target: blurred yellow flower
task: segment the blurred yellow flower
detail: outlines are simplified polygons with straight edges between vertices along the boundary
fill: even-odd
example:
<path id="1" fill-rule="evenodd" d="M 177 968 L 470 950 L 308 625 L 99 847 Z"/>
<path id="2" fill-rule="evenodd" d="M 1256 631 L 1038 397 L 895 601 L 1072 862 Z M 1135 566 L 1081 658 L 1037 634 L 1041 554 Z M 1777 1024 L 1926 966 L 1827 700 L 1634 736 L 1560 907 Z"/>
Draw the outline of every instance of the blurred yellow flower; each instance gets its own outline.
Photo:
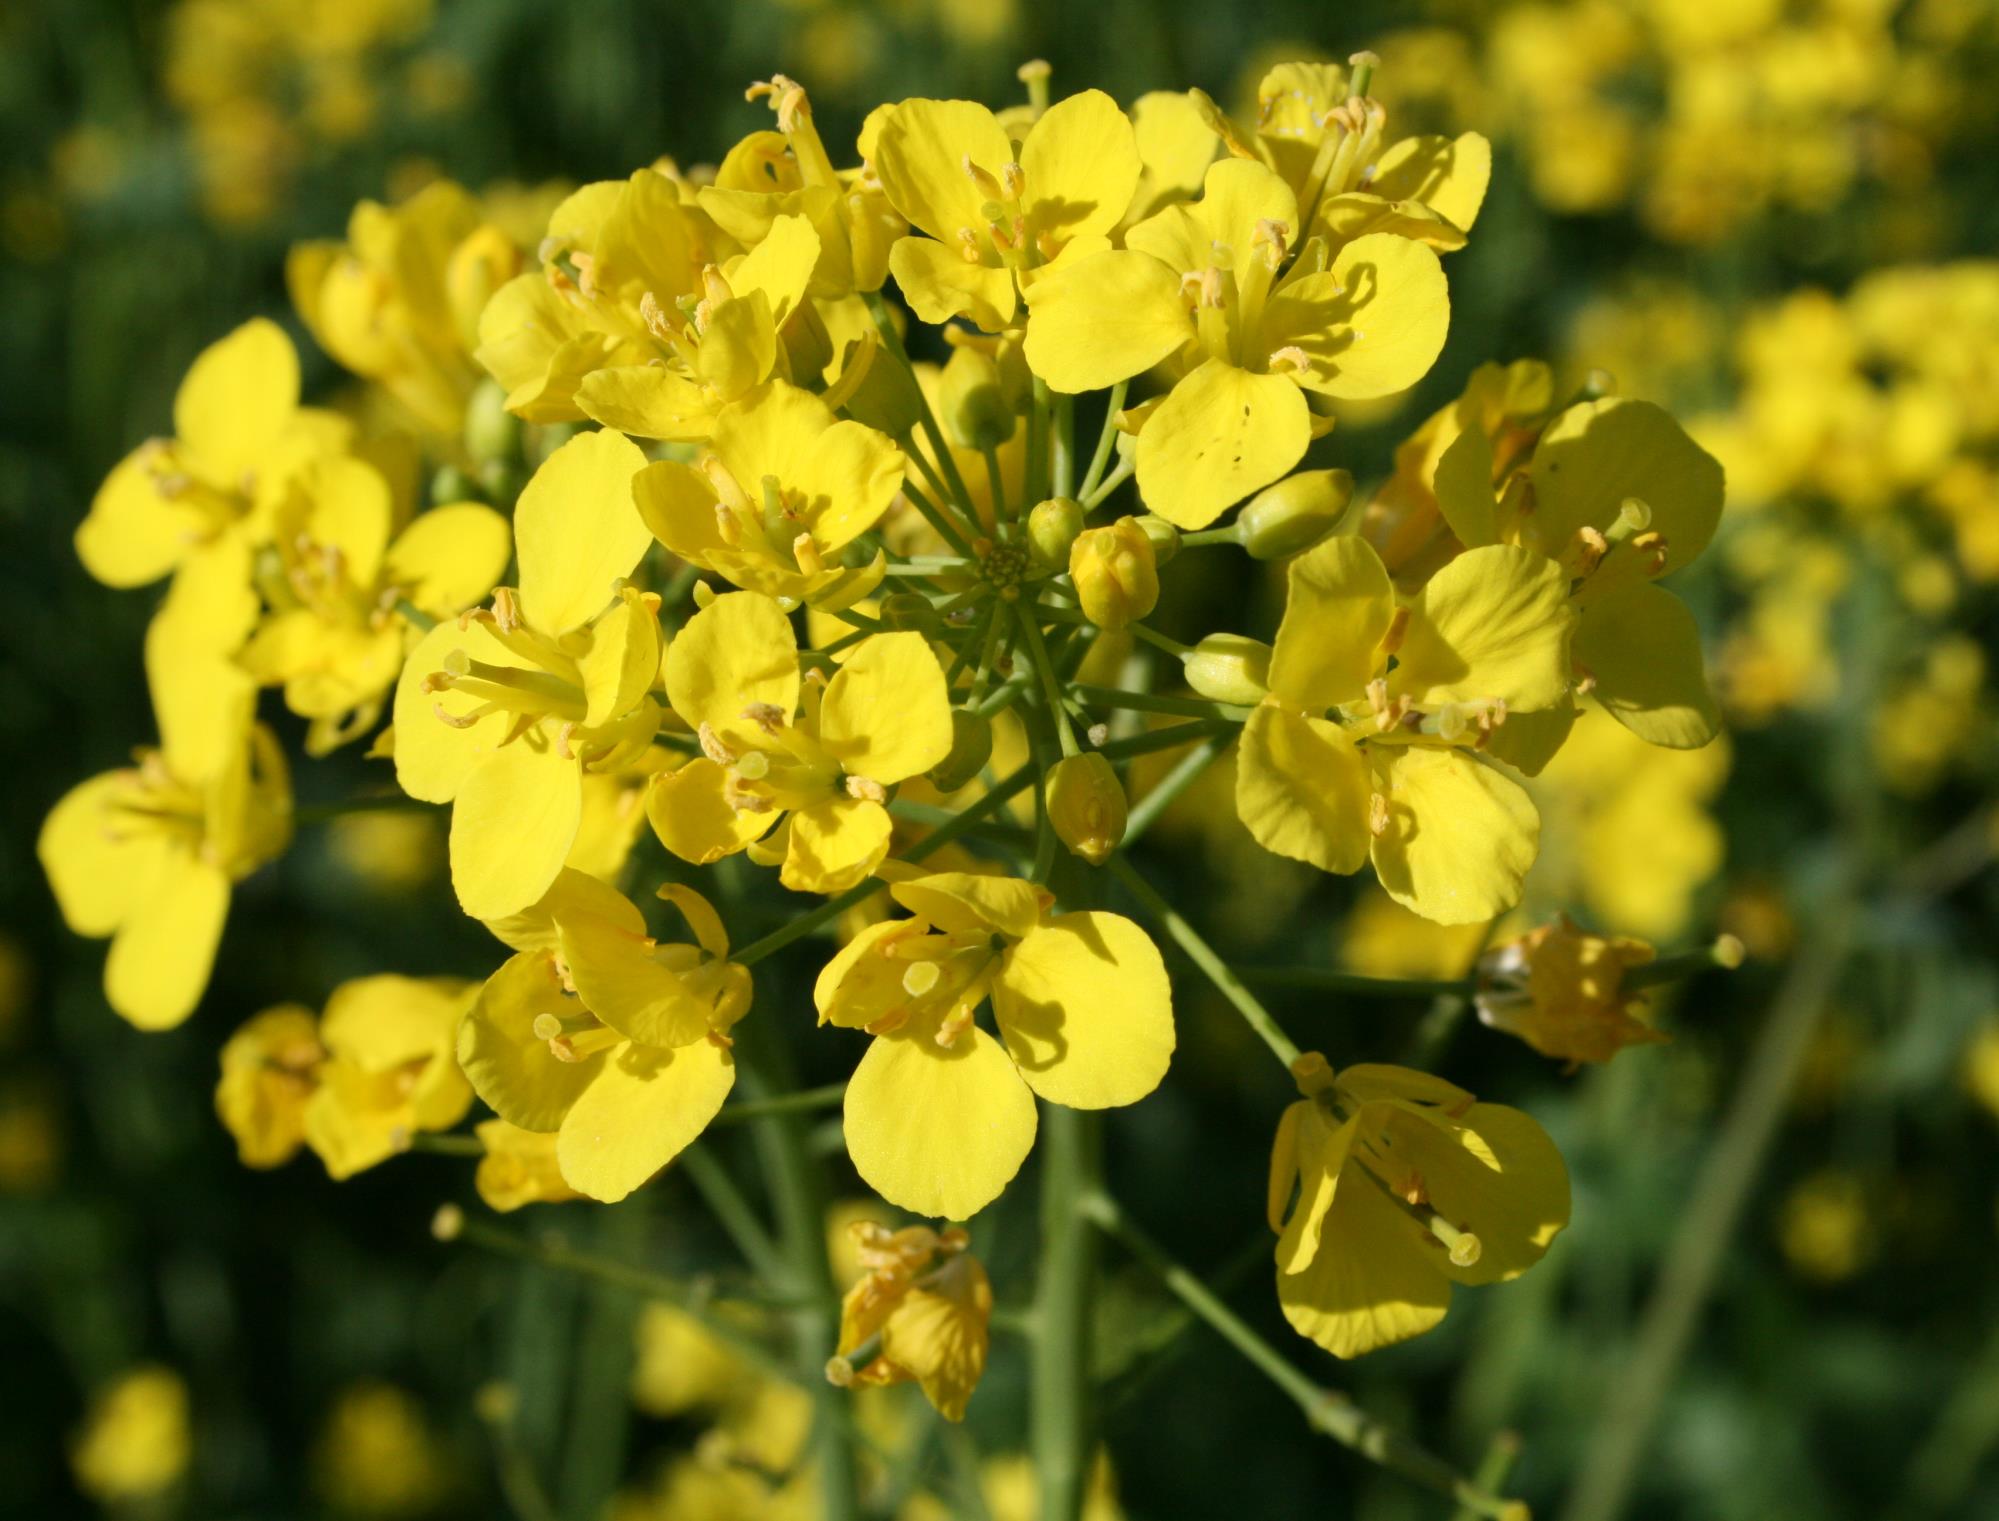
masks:
<path id="1" fill-rule="evenodd" d="M 107 1505 L 124 1505 L 158 1498 L 178 1482 L 188 1467 L 192 1446 L 189 1395 L 183 1379 L 171 1369 L 156 1365 L 144 1365 L 125 1372 L 93 1398 L 84 1426 L 71 1445 L 70 1461 L 78 1486 L 93 1499 Z"/>
<path id="2" fill-rule="evenodd" d="M 1578 1063 L 1607 1061 L 1627 1045 L 1667 1041 L 1646 1016 L 1644 994 L 1624 992 L 1622 985 L 1626 971 L 1653 961 L 1655 953 L 1647 943 L 1627 937 L 1607 937 L 1585 933 L 1564 915 L 1518 938 L 1492 948 L 1479 962 L 1480 988 L 1474 1004 L 1483 1024 L 1516 1036 L 1542 1054 L 1569 1062 L 1572 1071 Z"/>
<path id="3" fill-rule="evenodd" d="M 450 1483 L 449 1460 L 421 1405 L 408 1391 L 389 1383 L 371 1380 L 350 1384 L 337 1394 L 313 1451 L 314 1489 L 326 1502 L 344 1514 L 388 1518 L 420 1515 L 435 1507 Z"/>

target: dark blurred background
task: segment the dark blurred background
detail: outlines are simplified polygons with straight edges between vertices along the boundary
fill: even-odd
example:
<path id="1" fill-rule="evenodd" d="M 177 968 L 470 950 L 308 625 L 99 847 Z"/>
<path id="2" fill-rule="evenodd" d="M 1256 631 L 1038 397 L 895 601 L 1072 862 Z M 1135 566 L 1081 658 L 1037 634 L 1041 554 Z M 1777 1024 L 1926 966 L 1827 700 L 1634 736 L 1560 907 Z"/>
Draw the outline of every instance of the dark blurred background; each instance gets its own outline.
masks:
<path id="1" fill-rule="evenodd" d="M 1695 0 L 1538 6 L 995 0 L 673 0 L 183 0 L 179 5 L 13 0 L 0 15 L 0 747 L 0 1515 L 494 1517 L 510 1461 L 532 1465 L 565 1518 L 725 1515 L 651 1486 L 661 1463 L 701 1442 L 706 1420 L 631 1405 L 637 1305 L 574 1279 L 429 1239 L 441 1201 L 477 1209 L 466 1159 L 415 1154 L 336 1186 L 309 1156 L 271 1174 L 244 1170 L 211 1108 L 218 1048 L 249 1014 L 375 970 L 484 976 L 498 948 L 451 903 L 436 819 L 362 815 L 312 830 L 238 893 L 211 992 L 187 1026 L 149 1036 L 113 1016 L 100 993 L 103 948 L 63 929 L 32 853 L 41 818 L 65 789 L 150 737 L 139 640 L 158 593 L 103 589 L 78 567 L 70 537 L 109 466 L 168 420 L 173 388 L 197 350 L 254 312 L 278 318 L 300 342 L 311 396 L 343 383 L 288 309 L 282 261 L 293 240 L 338 236 L 356 199 L 397 199 L 439 175 L 480 190 L 619 177 L 662 153 L 698 165 L 769 119 L 742 87 L 779 70 L 806 82 L 837 159 L 872 105 L 913 93 L 1014 101 L 1020 61 L 1049 58 L 1057 91 L 1201 88 L 1234 105 L 1276 59 L 1382 52 L 1377 91 L 1404 129 L 1485 130 L 1500 152 L 1472 246 L 1450 259 L 1453 331 L 1436 373 L 1398 407 L 1348 419 L 1324 452 L 1378 479 L 1396 440 L 1489 359 L 1546 356 L 1571 384 L 1592 364 L 1723 433 L 1750 379 L 1739 345 L 1771 306 L 1804 285 L 1842 295 L 1871 267 L 1974 257 L 1999 245 L 1994 16 L 1988 4 L 1750 3 L 1725 19 Z M 1746 969 L 1687 983 L 1662 1017 L 1675 1039 L 1574 1077 L 1471 1022 L 1425 1021 L 1423 1007 L 1280 994 L 1277 1015 L 1337 1062 L 1430 1053 L 1442 1073 L 1543 1119 L 1575 1174 L 1575 1223 L 1541 1268 L 1511 1287 L 1466 1293 L 1437 1334 L 1343 1367 L 1288 1333 L 1272 1298 L 1261 1180 L 1284 1084 L 1197 979 L 1177 976 L 1182 1048 L 1163 1092 L 1109 1124 L 1111 1182 L 1132 1212 L 1302 1364 L 1469 1469 L 1496 1429 L 1522 1434 L 1515 1489 L 1548 1516 L 1600 1451 L 1629 1382 L 1666 1390 L 1628 1515 L 1728 1520 L 1999 1515 L 1999 1061 L 1985 668 L 1932 709 L 1886 706 L 1939 638 L 1992 648 L 1993 596 L 1944 529 L 1923 541 L 1952 581 L 1941 604 L 1857 534 L 1795 639 L 1724 548 L 1681 584 L 1721 657 L 1743 633 L 1831 672 L 1812 692 L 1724 684 L 1739 731 L 1701 759 L 1606 757 L 1593 783 L 1553 781 L 1534 905 L 1681 947 L 1729 927 L 1751 946 Z M 1127 1516 L 1439 1517 L 1450 1507 L 1312 1435 L 1259 1375 L 1198 1326 L 1157 1357 L 1134 1340 L 1167 1304 L 1112 1259 L 1105 1439 Z M 1198 793 L 1143 864 L 1230 955 L 1456 976 L 1471 948 L 1385 913 L 1377 895 L 1255 852 L 1220 793 Z M 95 1394 L 148 1366 L 171 1370 L 189 1401 L 185 1471 L 152 1497 L 105 1501 L 72 1462 Z M 624 1259 L 683 1273 L 728 1259 L 694 1197 L 671 1175 L 615 1216 L 576 1205 L 515 1218 Z M 760 972 L 759 1019 L 786 1020 L 808 1082 L 844 1077 L 856 1048 L 808 1037 L 810 956 Z M 1023 1444 L 1025 1357 L 1004 1330 L 968 1428 L 990 1456 Z M 1019 1186 L 978 1230 L 1002 1307 L 1031 1288 L 1034 1194 Z M 354 750 L 297 770 L 301 803 L 338 799 L 384 778 Z M 1163 617 L 1199 631 L 1237 589 L 1180 582 Z M 497 1459 L 479 1393 L 499 1381 L 519 1402 Z M 127 1441 L 175 1448 L 164 1395 Z M 1882 734 L 1939 738 L 1910 763 Z M 718 1152 L 752 1177 L 745 1138 L 726 1135 Z M 300 725 L 265 699 L 295 755 Z"/>

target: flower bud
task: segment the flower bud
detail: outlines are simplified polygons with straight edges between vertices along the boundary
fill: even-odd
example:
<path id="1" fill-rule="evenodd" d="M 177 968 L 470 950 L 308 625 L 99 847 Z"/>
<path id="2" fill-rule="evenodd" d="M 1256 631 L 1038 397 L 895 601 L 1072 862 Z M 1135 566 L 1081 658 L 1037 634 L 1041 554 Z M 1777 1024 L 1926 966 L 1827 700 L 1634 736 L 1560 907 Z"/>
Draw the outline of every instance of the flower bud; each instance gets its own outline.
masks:
<path id="1" fill-rule="evenodd" d="M 1206 636 L 1184 657 L 1185 676 L 1189 686 L 1201 696 L 1214 701 L 1241 706 L 1256 706 L 1267 694 L 1269 665 L 1273 651 L 1269 644 L 1233 633 L 1217 633 Z"/>
<path id="2" fill-rule="evenodd" d="M 446 297 L 454 326 L 468 350 L 477 348 L 479 320 L 489 299 L 502 286 L 521 272 L 523 261 L 519 248 L 498 228 L 489 224 L 480 226 L 460 242 L 448 257 L 445 274 Z"/>
<path id="3" fill-rule="evenodd" d="M 1181 532 L 1177 526 L 1155 515 L 1147 514 L 1137 519 L 1139 526 L 1153 545 L 1156 566 L 1163 566 L 1171 561 L 1181 549 Z"/>
<path id="4" fill-rule="evenodd" d="M 457 465 L 446 464 L 439 467 L 430 481 L 430 498 L 432 505 L 441 506 L 480 499 L 482 493 L 476 481 Z"/>
<path id="5" fill-rule="evenodd" d="M 1151 612 L 1159 597 L 1154 544 L 1135 518 L 1126 516 L 1109 526 L 1086 530 L 1076 538 L 1069 554 L 1069 572 L 1087 618 L 1104 629 L 1121 629 Z"/>
<path id="6" fill-rule="evenodd" d="M 1068 563 L 1072 547 L 1082 529 L 1086 514 L 1080 504 L 1072 498 L 1056 497 L 1041 501 L 1028 515 L 1028 539 L 1037 557 L 1046 566 L 1062 566 Z"/>
<path id="7" fill-rule="evenodd" d="M 999 368 L 992 357 L 976 347 L 957 347 L 943 369 L 939 385 L 941 415 L 952 441 L 962 447 L 981 450 L 996 449 L 1012 436 L 1016 422 L 1003 393 Z"/>
<path id="8" fill-rule="evenodd" d="M 495 460 L 512 460 L 519 457 L 521 432 L 520 420 L 506 410 L 506 391 L 496 382 L 488 378 L 475 387 L 467 403 L 463 433 L 465 448 L 472 460 L 481 464 Z"/>
<path id="9" fill-rule="evenodd" d="M 982 772 L 990 759 L 993 745 L 991 725 L 988 719 L 968 709 L 955 707 L 952 711 L 952 745 L 945 758 L 930 769 L 928 779 L 940 792 L 951 793 L 968 784 Z"/>
<path id="10" fill-rule="evenodd" d="M 867 361 L 868 367 L 848 397 L 843 409 L 847 416 L 894 438 L 905 438 L 916 426 L 923 410 L 923 398 L 910 368 L 877 346 Z M 860 362 L 864 345 L 850 342 L 841 352 L 841 378 L 845 377 L 847 367 Z"/>
<path id="11" fill-rule="evenodd" d="M 1320 541 L 1337 527 L 1353 500 L 1354 478 L 1345 470 L 1304 471 L 1267 487 L 1242 508 L 1236 524 L 1239 540 L 1251 556 L 1262 561 L 1299 553 Z"/>
<path id="12" fill-rule="evenodd" d="M 1102 865 L 1123 838 L 1127 820 L 1127 799 L 1110 762 L 1098 751 L 1064 757 L 1050 772 L 1044 792 L 1049 819 L 1057 836 L 1069 850 L 1094 866 Z"/>

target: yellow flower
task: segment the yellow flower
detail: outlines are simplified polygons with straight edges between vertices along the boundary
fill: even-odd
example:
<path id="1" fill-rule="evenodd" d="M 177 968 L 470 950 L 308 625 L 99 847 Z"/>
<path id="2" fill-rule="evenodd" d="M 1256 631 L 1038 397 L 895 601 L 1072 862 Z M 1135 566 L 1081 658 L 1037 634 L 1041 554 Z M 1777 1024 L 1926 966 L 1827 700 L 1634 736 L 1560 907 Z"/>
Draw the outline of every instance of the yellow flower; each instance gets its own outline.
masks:
<path id="1" fill-rule="evenodd" d="M 749 972 L 728 962 L 728 938 L 711 904 L 692 889 L 669 883 L 659 890 L 687 919 L 698 943 L 661 943 L 649 936 L 640 910 L 614 889 L 577 871 L 563 870 L 545 897 L 524 912 L 488 925 L 516 953 L 482 987 L 458 1032 L 457 1059 L 476 1092 L 503 1119 L 524 1130 L 556 1136 L 556 1162 L 565 1184 L 590 1198 L 615 1203 L 640 1186 L 700 1134 L 725 1101 L 736 1075 L 725 1032 L 749 1007 Z"/>
<path id="2" fill-rule="evenodd" d="M 214 1095 L 218 1116 L 236 1141 L 241 1162 L 251 1168 L 272 1168 L 287 1162 L 305 1141 L 306 1109 L 317 1086 L 319 1070 L 327 1054 L 319 1039 L 317 1018 L 309 1008 L 288 1004 L 263 1011 L 238 1029 L 221 1050 L 221 1076 Z"/>
<path id="3" fill-rule="evenodd" d="M 461 906 L 474 917 L 495 918 L 532 905 L 554 880 L 579 833 L 585 772 L 612 769 L 645 750 L 657 726 L 661 708 L 649 695 L 659 666 L 658 598 L 624 584 L 644 554 L 649 535 L 631 502 L 631 481 L 645 461 L 635 444 L 609 431 L 583 434 L 564 445 L 539 468 L 516 504 L 514 527 L 521 586 L 495 592 L 492 607 L 440 624 L 423 637 L 404 665 L 394 697 L 394 760 L 403 791 L 424 801 L 453 804 L 449 849 L 454 883 Z"/>
<path id="4" fill-rule="evenodd" d="M 448 1485 L 447 1459 L 421 1405 L 409 1392 L 389 1383 L 371 1380 L 346 1385 L 337 1395 L 313 1453 L 314 1486 L 318 1494 L 343 1514 L 387 1517 L 419 1515 L 432 1510 Z"/>
<path id="5" fill-rule="evenodd" d="M 705 1407 L 719 1407 L 736 1400 L 756 1377 L 737 1353 L 693 1315 L 666 1303 L 655 1302 L 645 1305 L 636 1331 L 636 1354 L 631 1377 L 632 1401 L 643 1413 L 668 1419 Z"/>
<path id="6" fill-rule="evenodd" d="M 134 587 L 157 581 L 226 535 L 241 531 L 254 545 L 269 541 L 272 515 L 284 499 L 295 470 L 319 455 L 345 449 L 352 426 L 331 414 L 300 408 L 297 354 L 281 328 L 262 318 L 251 320 L 202 352 L 179 387 L 174 406 L 175 438 L 150 440 L 126 456 L 101 486 L 76 534 L 76 548 L 88 572 L 109 586 Z"/>
<path id="7" fill-rule="evenodd" d="M 664 670 L 668 696 L 675 713 L 699 735 L 703 754 L 680 768 L 654 777 L 646 808 L 661 842 L 683 859 L 701 865 L 755 845 L 754 858 L 767 865 L 782 861 L 780 881 L 795 891 L 840 893 L 868 876 L 888 854 L 891 830 L 885 790 L 942 762 L 953 743 L 950 706 L 942 669 L 926 640 L 913 631 L 872 635 L 852 649 L 829 682 L 801 681 L 793 628 L 776 602 L 756 592 L 721 595 L 689 621 L 668 649 Z"/>
<path id="8" fill-rule="evenodd" d="M 343 983 L 330 997 L 319 1026 L 319 1040 L 327 1053 L 303 1116 L 305 1140 L 335 1179 L 344 1179 L 406 1150 L 414 1132 L 448 1130 L 466 1114 L 472 1092 L 452 1058 L 458 1025 L 469 1004 L 475 986 L 463 980 L 376 975 Z"/>
<path id="9" fill-rule="evenodd" d="M 71 1465 L 80 1489 L 100 1503 L 117 1506 L 153 1499 L 172 1487 L 187 1470 L 191 1448 L 188 1389 L 178 1374 L 162 1366 L 148 1365 L 129 1370 L 93 1399 L 86 1423 L 71 1448 Z"/>
<path id="10" fill-rule="evenodd" d="M 823 399 L 779 380 L 748 396 L 715 419 L 710 447 L 699 469 L 671 459 L 647 465 L 632 488 L 644 525 L 674 553 L 743 587 L 795 602 L 812 601 L 843 607 L 872 592 L 882 577 L 883 559 L 856 571 L 840 564 L 843 551 L 878 522 L 901 490 L 906 458 L 889 437 L 854 420 L 839 420 Z"/>
<path id="11" fill-rule="evenodd" d="M 1316 1052 L 1293 1064 L 1303 1098 L 1285 1110 L 1272 1153 L 1268 1213 L 1277 1240 L 1277 1290 L 1282 1309 L 1295 1330 L 1342 1359 L 1421 1335 L 1444 1318 L 1454 1285 L 1510 1281 L 1536 1263 L 1570 1218 L 1570 1181 L 1559 1153 L 1537 1122 L 1519 1110 L 1478 1102 L 1472 1094 L 1427 1074 L 1392 1066 L 1354 1066 L 1336 1074 Z"/>
<path id="12" fill-rule="evenodd" d="M 1722 469 L 1664 410 L 1648 402 L 1612 398 L 1573 405 L 1549 421 L 1526 462 L 1510 467 L 1475 420 L 1469 420 L 1435 464 L 1434 485 L 1439 510 L 1458 542 L 1467 547 L 1518 544 L 1557 561 L 1576 583 L 1573 599 L 1578 618 L 1572 653 L 1578 690 L 1591 692 L 1613 717 L 1650 743 L 1681 750 L 1703 747 L 1719 732 L 1719 715 L 1705 675 L 1699 629 L 1690 610 L 1655 580 L 1691 562 L 1713 537 L 1722 510 Z M 1525 769 L 1536 772 L 1566 731 L 1563 720 L 1512 755 Z"/>
<path id="13" fill-rule="evenodd" d="M 1463 554 L 1432 579 L 1409 605 L 1398 607 L 1381 560 L 1364 540 L 1340 536 L 1294 559 L 1287 568 L 1288 600 L 1269 666 L 1269 695 L 1245 725 L 1237 767 L 1236 810 L 1253 835 L 1266 849 L 1340 874 L 1352 873 L 1371 857 L 1383 886 L 1396 901 L 1439 924 L 1485 921 L 1513 905 L 1535 853 L 1539 822 L 1527 794 L 1480 753 L 1514 713 L 1544 709 L 1565 698 L 1570 625 L 1566 578 L 1549 561 L 1518 548 L 1497 546 Z"/>
<path id="14" fill-rule="evenodd" d="M 321 347 L 349 371 L 381 385 L 423 430 L 455 439 L 463 426 L 466 404 L 481 375 L 471 356 L 481 310 L 489 293 L 518 273 L 524 258 L 514 242 L 484 218 L 480 204 L 458 185 L 440 179 L 394 208 L 363 199 L 350 216 L 345 242 L 309 241 L 291 247 L 285 273 L 295 308 Z"/>
<path id="15" fill-rule="evenodd" d="M 134 766 L 101 774 L 74 787 L 51 809 L 38 838 L 38 854 L 65 920 L 77 934 L 113 940 L 105 971 L 105 993 L 114 1010 L 144 1030 L 170 1029 L 190 1015 L 207 985 L 235 883 L 281 853 L 290 839 L 292 806 L 288 772 L 276 736 L 252 720 L 254 691 L 246 677 L 215 655 L 200 605 L 187 611 L 176 604 L 197 582 L 182 581 L 147 635 L 147 669 L 162 740 L 160 748 L 138 751 Z"/>
<path id="16" fill-rule="evenodd" d="M 1786 1258 L 1798 1273 L 1822 1283 L 1836 1283 L 1851 1277 L 1869 1263 L 1879 1248 L 1865 1185 L 1858 1176 L 1829 1168 L 1807 1177 L 1786 1196 L 1779 1213 L 1779 1242 Z"/>
<path id="17" fill-rule="evenodd" d="M 1654 960 L 1654 948 L 1637 939 L 1586 934 L 1565 916 L 1494 948 L 1481 959 L 1476 1007 L 1482 1023 L 1518 1037 L 1544 1055 L 1568 1061 L 1572 1070 L 1579 1063 L 1608 1061 L 1627 1045 L 1663 1042 L 1670 1039 L 1644 1016 L 1644 994 L 1623 991 L 1625 972 Z"/>
<path id="18" fill-rule="evenodd" d="M 939 1232 L 920 1225 L 896 1231 L 863 1221 L 852 1228 L 867 1273 L 844 1295 L 838 1348 L 827 1369 L 829 1379 L 843 1387 L 918 1382 L 926 1398 L 946 1420 L 962 1422 L 969 1399 L 984 1372 L 990 1343 L 991 1285 L 981 1264 L 968 1252 L 969 1236 L 957 1226 Z"/>
<path id="19" fill-rule="evenodd" d="M 956 100 L 908 99 L 889 111 L 873 138 L 869 159 L 891 204 L 912 224 L 912 234 L 893 244 L 888 263 L 904 296 L 921 320 L 939 325 L 963 316 L 990 333 L 1011 325 L 1021 288 L 1031 288 L 1042 269 L 1110 248 L 1108 234 L 1120 223 L 1139 180 L 1140 162 L 1131 124 L 1109 95 L 1091 89 L 1058 102 L 1040 115 L 1017 147 L 997 117 L 980 103 Z"/>
<path id="20" fill-rule="evenodd" d="M 890 892 L 915 918 L 877 923 L 858 934 L 819 974 L 814 995 L 821 1022 L 864 1030 L 876 1037 L 845 1090 L 845 1132 L 850 1155 L 863 1180 L 887 1201 L 925 1216 L 965 1220 L 998 1196 L 1032 1148 L 1037 1125 L 1034 1097 L 1084 1110 L 1123 1106 L 1147 1096 L 1164 1077 L 1175 1044 L 1170 985 L 1158 950 L 1138 926 L 1118 915 L 1095 911 L 1048 917 L 1049 897 L 1025 881 L 946 872 L 894 884 Z M 1003 1045 L 973 1023 L 975 1012 L 989 998 Z"/>
<path id="21" fill-rule="evenodd" d="M 585 1197 L 563 1181 L 556 1155 L 555 1135 L 526 1131 L 499 1118 L 479 1124 L 475 1130 L 484 1152 L 475 1173 L 474 1185 L 482 1200 L 497 1212 L 510 1212 L 528 1204 L 565 1202 Z"/>
<path id="22" fill-rule="evenodd" d="M 305 745 L 308 755 L 324 755 L 372 726 L 402 665 L 408 634 L 396 605 L 404 599 L 434 620 L 449 617 L 489 595 L 512 554 L 507 520 L 489 507 L 469 502 L 437 507 L 420 515 L 392 539 L 394 510 L 388 483 L 376 469 L 357 458 L 329 458 L 305 470 L 277 520 L 274 573 L 262 579 L 269 610 L 240 655 L 240 663 L 262 684 L 282 684 L 290 711 L 312 720 Z"/>
<path id="23" fill-rule="evenodd" d="M 1448 325 L 1448 294 L 1438 256 L 1424 245 L 1382 232 L 1347 242 L 1327 265 L 1322 246 L 1298 257 L 1298 198 L 1278 174 L 1253 160 L 1231 158 L 1209 168 L 1200 201 L 1169 207 L 1129 230 L 1125 248 L 1074 258 L 1029 286 L 1026 355 L 1032 370 L 1058 392 L 1097 390 L 1168 361 L 1181 379 L 1144 419 L 1137 441 L 1137 481 L 1148 508 L 1185 530 L 1204 528 L 1228 507 L 1295 468 L 1320 426 L 1304 392 L 1351 400 L 1388 396 L 1418 381 L 1438 356 Z"/>
<path id="24" fill-rule="evenodd" d="M 992 1521 L 1039 1521 L 1041 1514 L 1041 1478 L 1031 1458 L 1024 1453 L 985 1459 L 978 1468 L 979 1486 Z M 1106 1450 L 1100 1446 L 1092 1463 L 1079 1514 L 1079 1521 L 1124 1521 L 1125 1514 L 1117 1500 L 1115 1476 Z M 932 1493 L 916 1493 L 897 1513 L 897 1521 L 953 1521 L 959 1513 Z"/>

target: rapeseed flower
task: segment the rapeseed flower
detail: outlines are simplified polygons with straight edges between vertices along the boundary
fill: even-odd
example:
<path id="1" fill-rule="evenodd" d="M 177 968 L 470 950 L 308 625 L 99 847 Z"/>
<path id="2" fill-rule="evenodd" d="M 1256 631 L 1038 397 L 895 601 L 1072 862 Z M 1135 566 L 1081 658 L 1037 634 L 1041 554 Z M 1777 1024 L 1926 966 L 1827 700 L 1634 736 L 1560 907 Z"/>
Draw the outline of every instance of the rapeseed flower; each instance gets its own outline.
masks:
<path id="1" fill-rule="evenodd" d="M 993 1294 L 985 1269 L 969 1251 L 969 1237 L 959 1226 L 937 1231 L 923 1225 L 894 1230 L 865 1221 L 852 1228 L 865 1274 L 844 1294 L 838 1347 L 826 1370 L 830 1380 L 845 1387 L 917 1382 L 931 1405 L 948 1421 L 962 1421 L 970 1398 L 983 1374 L 989 1349 Z"/>

